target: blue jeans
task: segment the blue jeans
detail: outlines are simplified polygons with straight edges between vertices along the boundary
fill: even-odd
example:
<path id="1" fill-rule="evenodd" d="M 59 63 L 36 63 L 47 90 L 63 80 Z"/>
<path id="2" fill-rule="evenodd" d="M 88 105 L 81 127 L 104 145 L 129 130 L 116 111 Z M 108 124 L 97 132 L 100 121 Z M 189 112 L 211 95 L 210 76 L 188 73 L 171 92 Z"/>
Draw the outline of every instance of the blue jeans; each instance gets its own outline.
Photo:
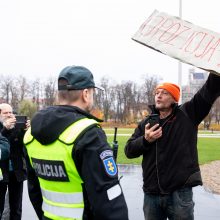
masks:
<path id="1" fill-rule="evenodd" d="M 167 195 L 158 195 L 146 194 L 145 192 L 144 199 L 144 204 L 143 208 L 144 212 L 145 220 L 166 220 L 167 218 L 170 220 L 193 220 L 194 218 L 194 209 L 193 194 L 192 189 L 191 187 L 187 187 L 173 192 Z"/>

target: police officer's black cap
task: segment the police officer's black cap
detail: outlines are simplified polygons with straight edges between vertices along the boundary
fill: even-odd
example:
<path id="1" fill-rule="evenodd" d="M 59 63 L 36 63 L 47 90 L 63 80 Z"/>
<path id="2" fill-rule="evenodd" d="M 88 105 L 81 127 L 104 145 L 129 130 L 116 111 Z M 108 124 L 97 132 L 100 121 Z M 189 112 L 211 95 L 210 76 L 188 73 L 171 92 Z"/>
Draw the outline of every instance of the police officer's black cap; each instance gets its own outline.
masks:
<path id="1" fill-rule="evenodd" d="M 103 88 L 96 86 L 93 77 L 93 75 L 90 70 L 82 66 L 67 66 L 60 72 L 58 80 L 63 79 L 67 80 L 68 84 L 66 85 L 58 85 L 58 90 L 80 90 L 88 88 L 97 88 L 103 90 L 104 90 Z"/>

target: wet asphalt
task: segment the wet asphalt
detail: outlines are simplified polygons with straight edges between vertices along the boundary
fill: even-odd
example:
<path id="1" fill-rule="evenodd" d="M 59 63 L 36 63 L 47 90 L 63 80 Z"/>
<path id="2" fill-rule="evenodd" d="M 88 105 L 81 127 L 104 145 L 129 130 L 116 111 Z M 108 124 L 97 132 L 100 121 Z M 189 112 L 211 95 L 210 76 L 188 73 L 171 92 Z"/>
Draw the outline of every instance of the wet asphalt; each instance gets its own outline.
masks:
<path id="1" fill-rule="evenodd" d="M 125 197 L 128 206 L 129 214 L 129 220 L 144 220 L 144 217 L 142 209 L 143 205 L 142 177 L 142 168 L 138 165 L 118 165 L 119 169 L 119 176 L 122 177 L 120 181 Z M 200 186 L 193 189 L 194 194 L 195 210 L 195 220 L 220 220 L 220 195 L 215 194 L 205 191 L 203 187 Z M 27 191 L 27 184 L 25 180 L 24 186 L 23 203 L 23 207 L 22 220 L 36 220 L 38 219 L 30 202 Z M 8 210 L 8 206 L 6 204 L 6 208 L 3 220 L 8 220 L 7 214 Z"/>

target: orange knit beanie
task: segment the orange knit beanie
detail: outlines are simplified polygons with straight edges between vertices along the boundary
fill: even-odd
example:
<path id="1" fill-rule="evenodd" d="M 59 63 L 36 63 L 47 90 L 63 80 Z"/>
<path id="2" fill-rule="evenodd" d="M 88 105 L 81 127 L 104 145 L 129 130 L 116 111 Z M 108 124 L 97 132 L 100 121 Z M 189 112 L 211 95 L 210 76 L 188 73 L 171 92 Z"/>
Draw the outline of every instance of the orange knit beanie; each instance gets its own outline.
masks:
<path id="1" fill-rule="evenodd" d="M 168 91 L 173 97 L 176 102 L 178 102 L 180 97 L 180 89 L 178 85 L 171 83 L 163 83 L 159 85 L 156 87 L 156 91 L 158 89 L 164 89 Z"/>

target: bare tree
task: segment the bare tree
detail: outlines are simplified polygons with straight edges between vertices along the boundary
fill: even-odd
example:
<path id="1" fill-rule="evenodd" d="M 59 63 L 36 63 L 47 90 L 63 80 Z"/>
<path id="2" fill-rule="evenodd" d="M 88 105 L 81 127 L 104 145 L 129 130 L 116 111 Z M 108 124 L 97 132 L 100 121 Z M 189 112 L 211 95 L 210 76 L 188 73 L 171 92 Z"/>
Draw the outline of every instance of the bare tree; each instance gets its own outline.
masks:
<path id="1" fill-rule="evenodd" d="M 40 108 L 40 98 L 42 93 L 41 89 L 42 91 L 42 87 L 41 84 L 40 79 L 36 79 L 31 83 L 30 88 L 30 94 L 32 98 L 33 103 L 36 103 L 37 107 L 37 110 L 41 109 Z"/>
<path id="2" fill-rule="evenodd" d="M 107 122 L 110 116 L 111 108 L 113 106 L 114 98 L 113 99 L 114 95 L 113 87 L 109 84 L 111 83 L 109 79 L 105 77 L 103 77 L 100 84 L 105 90 L 104 92 L 99 90 L 96 92 L 95 101 L 96 105 L 100 108 L 99 109 L 103 110 L 104 116 L 104 121 L 106 121 Z"/>
<path id="3" fill-rule="evenodd" d="M 124 106 L 123 113 L 123 122 L 126 123 L 130 123 L 134 121 L 134 116 L 136 108 L 135 96 L 136 92 L 136 84 L 134 82 L 128 81 L 127 82 L 123 82 L 123 84 L 121 86 L 122 91 L 121 93 L 123 97 L 123 108 Z"/>
<path id="4" fill-rule="evenodd" d="M 142 112 L 143 110 L 142 108 L 143 106 L 141 102 L 141 98 L 142 94 L 141 87 L 139 85 L 135 84 L 134 87 L 133 91 L 134 95 L 133 106 L 132 105 L 133 113 L 133 122 L 135 122 L 135 123 L 141 119 Z"/>
<path id="5" fill-rule="evenodd" d="M 55 101 L 56 89 L 56 80 L 53 78 L 49 78 L 46 84 L 45 85 L 44 92 L 45 90 L 45 105 L 48 106 L 53 105 Z"/>
<path id="6" fill-rule="evenodd" d="M 10 88 L 10 90 L 11 98 L 10 103 L 14 110 L 17 111 L 18 107 L 18 103 L 19 103 L 18 97 L 20 92 L 20 88 L 19 90 L 15 82 L 16 80 L 16 79 L 12 81 L 9 88 Z"/>
<path id="7" fill-rule="evenodd" d="M 140 118 L 141 113 L 145 110 L 145 105 L 147 110 L 147 105 L 154 102 L 153 93 L 154 89 L 158 83 L 158 78 L 154 76 L 146 76 L 144 79 L 144 83 L 140 86 L 135 83 L 131 81 L 125 81 L 120 84 L 115 83 L 110 79 L 104 76 L 101 80 L 101 86 L 105 89 L 105 93 L 98 90 L 95 95 L 95 101 L 98 112 L 102 112 L 104 116 L 104 121 L 109 121 L 107 120 L 112 119 L 116 122 L 125 123 L 130 123 L 137 122 Z M 1 76 L 0 89 L 0 95 L 2 99 L 11 104 L 16 110 L 20 105 L 18 104 L 26 98 L 30 98 L 28 100 L 36 104 L 38 111 L 41 107 L 53 105 L 55 103 L 56 89 L 56 81 L 54 78 L 50 78 L 44 83 L 40 82 L 40 79 L 35 79 L 32 83 L 28 83 L 25 77 L 21 76 L 17 78 L 13 78 L 10 76 Z"/>
<path id="8" fill-rule="evenodd" d="M 119 84 L 115 86 L 115 91 L 116 103 L 117 109 L 116 107 L 117 111 L 116 109 L 115 122 L 116 122 L 120 121 L 122 124 L 123 120 L 123 108 L 124 110 L 123 96 L 121 86 L 120 84 Z"/>
<path id="9" fill-rule="evenodd" d="M 17 86 L 16 86 L 19 92 L 18 97 L 19 95 L 18 100 L 21 101 L 25 99 L 25 97 L 27 97 L 29 90 L 29 85 L 26 78 L 23 76 L 21 75 L 17 78 L 16 83 Z"/>
<path id="10" fill-rule="evenodd" d="M 9 76 L 1 75 L 0 78 L 1 76 L 0 87 L 1 93 L 1 97 L 4 101 L 5 100 L 6 103 L 10 103 L 11 99 L 10 91 L 11 89 L 12 82 L 14 81 L 12 77 L 13 76 Z"/>
<path id="11" fill-rule="evenodd" d="M 219 124 L 220 120 L 220 98 L 217 98 L 217 99 L 213 105 L 212 110 L 213 108 L 213 116 L 215 120 L 215 123 Z"/>
<path id="12" fill-rule="evenodd" d="M 26 98 L 28 94 L 28 90 L 29 86 L 25 77 L 21 75 L 17 77 L 11 82 L 10 86 L 11 100 L 11 104 L 16 111 L 18 111 L 18 106 L 21 101 L 24 100 L 25 96 Z"/>
<path id="13" fill-rule="evenodd" d="M 146 75 L 145 79 L 144 77 L 144 82 L 142 88 L 142 101 L 147 103 L 149 106 L 149 104 L 153 104 L 154 102 L 154 93 L 153 95 L 154 90 L 158 84 L 159 80 L 158 77 L 154 76 L 150 76 Z"/>

